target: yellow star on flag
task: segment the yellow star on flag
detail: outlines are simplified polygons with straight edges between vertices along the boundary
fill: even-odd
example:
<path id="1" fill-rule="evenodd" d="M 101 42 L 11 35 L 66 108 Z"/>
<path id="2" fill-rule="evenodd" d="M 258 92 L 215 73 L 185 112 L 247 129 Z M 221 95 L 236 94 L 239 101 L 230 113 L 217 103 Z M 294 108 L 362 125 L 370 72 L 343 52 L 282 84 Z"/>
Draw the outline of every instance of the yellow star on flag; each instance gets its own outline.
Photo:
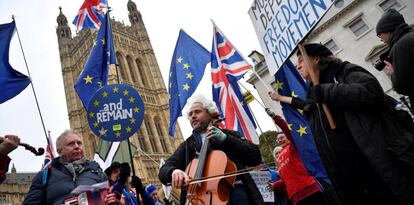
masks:
<path id="1" fill-rule="evenodd" d="M 184 63 L 186 64 L 183 64 L 183 68 L 186 69 L 190 68 L 190 65 L 188 63 Z"/>
<path id="2" fill-rule="evenodd" d="M 306 130 L 308 128 L 306 127 L 302 127 L 301 124 L 299 130 L 296 131 L 300 134 L 301 137 L 303 134 L 307 134 Z"/>
<path id="3" fill-rule="evenodd" d="M 98 122 L 94 122 L 93 124 L 94 128 L 97 128 L 99 124 Z"/>
<path id="4" fill-rule="evenodd" d="M 303 115 L 303 110 L 301 109 L 297 109 L 298 112 Z"/>
<path id="5" fill-rule="evenodd" d="M 172 83 L 169 83 L 169 88 L 173 87 L 172 86 Z"/>
<path id="6" fill-rule="evenodd" d="M 129 132 L 131 132 L 132 128 L 128 126 L 126 129 L 127 134 Z"/>
<path id="7" fill-rule="evenodd" d="M 95 117 L 95 113 L 94 112 L 90 112 L 89 115 L 90 118 L 94 118 Z"/>
<path id="8" fill-rule="evenodd" d="M 119 89 L 116 85 L 113 89 L 114 94 L 115 93 L 118 93 Z"/>
<path id="9" fill-rule="evenodd" d="M 134 113 L 137 113 L 141 110 L 137 107 L 134 108 Z"/>
<path id="10" fill-rule="evenodd" d="M 116 137 L 121 137 L 121 133 L 118 131 L 115 133 Z"/>
<path id="11" fill-rule="evenodd" d="M 291 94 L 293 98 L 294 97 L 298 97 L 298 94 L 297 96 L 293 90 Z"/>
<path id="12" fill-rule="evenodd" d="M 98 107 L 100 103 L 98 102 L 100 101 L 95 100 L 94 102 L 94 106 L 97 107 Z"/>
<path id="13" fill-rule="evenodd" d="M 186 74 L 186 78 L 191 80 L 193 77 L 192 73 L 190 72 Z"/>
<path id="14" fill-rule="evenodd" d="M 131 97 L 128 99 L 130 103 L 134 103 L 135 99 L 136 98 Z"/>
<path id="15" fill-rule="evenodd" d="M 102 82 L 96 82 L 99 84 L 99 88 L 102 88 L 103 87 Z"/>
<path id="16" fill-rule="evenodd" d="M 108 97 L 108 92 L 104 91 L 102 94 L 103 97 Z"/>
<path id="17" fill-rule="evenodd" d="M 93 42 L 93 46 L 95 46 L 97 43 L 95 39 Z"/>
<path id="18" fill-rule="evenodd" d="M 288 124 L 288 129 L 291 130 L 292 130 L 292 125 L 294 124 Z"/>
<path id="19" fill-rule="evenodd" d="M 128 96 L 129 94 L 128 90 L 124 90 L 123 92 L 124 96 Z"/>
<path id="20" fill-rule="evenodd" d="M 92 84 L 92 80 L 93 78 L 88 75 L 84 78 L 83 79 L 85 80 L 85 84 L 89 84 L 88 83 Z"/>
<path id="21" fill-rule="evenodd" d="M 171 71 L 169 74 L 169 77 L 171 77 L 173 73 Z"/>
<path id="22" fill-rule="evenodd" d="M 183 90 L 184 90 L 188 91 L 190 87 L 188 84 L 189 83 L 185 83 L 183 86 Z"/>
<path id="23" fill-rule="evenodd" d="M 108 50 L 107 52 L 107 56 L 109 57 L 110 56 L 110 52 Z"/>
<path id="24" fill-rule="evenodd" d="M 102 45 L 105 45 L 105 39 L 101 39 Z"/>
<path id="25" fill-rule="evenodd" d="M 243 108 L 244 104 L 242 100 L 240 103 L 240 107 L 241 105 Z"/>
<path id="26" fill-rule="evenodd" d="M 178 63 L 182 63 L 183 59 L 182 57 L 179 57 L 177 60 Z"/>
<path id="27" fill-rule="evenodd" d="M 276 90 L 283 89 L 283 82 L 276 81 L 276 86 L 275 84 Z"/>
<path id="28" fill-rule="evenodd" d="M 135 118 L 131 118 L 130 121 L 131 124 L 135 124 L 135 120 L 136 122 Z"/>

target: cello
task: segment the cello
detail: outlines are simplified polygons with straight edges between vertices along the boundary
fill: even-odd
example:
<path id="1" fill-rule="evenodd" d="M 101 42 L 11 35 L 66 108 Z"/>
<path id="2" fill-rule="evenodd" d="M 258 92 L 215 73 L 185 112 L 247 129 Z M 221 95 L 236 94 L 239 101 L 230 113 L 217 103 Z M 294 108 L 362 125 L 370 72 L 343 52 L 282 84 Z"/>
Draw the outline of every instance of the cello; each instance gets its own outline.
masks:
<path id="1" fill-rule="evenodd" d="M 192 160 L 187 167 L 185 171 L 190 178 L 190 179 L 195 180 L 208 176 L 215 176 L 237 171 L 237 167 L 226 155 L 223 151 L 215 150 L 210 151 L 210 142 L 207 136 L 202 146 L 198 157 Z M 224 178 L 216 179 L 203 182 L 193 183 L 195 184 L 190 183 L 187 187 L 187 194 L 186 205 L 213 205 L 229 204 L 229 193 L 234 188 L 233 183 L 235 182 L 236 176 L 230 176 Z"/>

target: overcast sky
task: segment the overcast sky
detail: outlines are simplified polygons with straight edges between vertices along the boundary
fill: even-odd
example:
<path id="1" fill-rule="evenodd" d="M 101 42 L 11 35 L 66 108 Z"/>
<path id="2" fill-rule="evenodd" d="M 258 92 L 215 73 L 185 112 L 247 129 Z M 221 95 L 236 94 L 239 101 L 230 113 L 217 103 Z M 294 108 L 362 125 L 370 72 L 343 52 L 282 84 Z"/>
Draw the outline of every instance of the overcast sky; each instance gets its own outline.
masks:
<path id="1" fill-rule="evenodd" d="M 187 0 L 161 1 L 151 0 L 134 0 L 141 13 L 148 32 L 159 65 L 164 78 L 164 83 L 168 82 L 167 76 L 172 56 L 180 28 L 182 28 L 191 36 L 206 48 L 211 51 L 212 39 L 212 25 L 210 19 L 214 20 L 216 24 L 226 36 L 246 58 L 254 50 L 261 51 L 255 32 L 247 12 L 254 0 L 211 0 L 207 1 Z M 54 142 L 59 134 L 69 127 L 67 112 L 56 33 L 56 18 L 59 13 L 59 5 L 70 23 L 73 19 L 84 0 L 38 0 L 34 1 L 22 0 L 0 0 L 0 24 L 11 22 L 11 15 L 15 15 L 16 22 L 33 82 L 36 91 L 46 128 L 51 131 Z M 16 97 L 0 105 L 0 135 L 15 134 L 19 136 L 22 142 L 29 143 L 36 147 L 44 147 L 46 142 L 40 118 L 36 107 L 32 89 L 30 85 L 23 92 Z M 18 172 L 26 172 L 39 171 L 45 156 L 37 157 L 20 147 L 11 154 L 12 161 L 15 165 Z M 27 72 L 16 33 L 12 40 L 10 51 L 10 63 L 17 70 L 27 75 Z M 129 26 L 127 6 L 128 0 L 109 0 L 109 4 L 113 9 L 111 16 Z M 253 112 L 259 120 L 259 124 L 263 131 L 276 129 L 272 122 L 258 103 L 250 103 Z M 204 77 L 195 93 L 205 93 L 211 100 L 211 91 L 210 68 L 208 65 Z M 191 126 L 183 116 L 179 121 L 184 136 L 188 137 L 191 132 Z M 74 27 L 71 23 L 72 35 L 75 35 Z M 243 83 L 249 89 L 254 90 L 249 84 Z M 258 97 L 257 93 L 253 94 Z"/>

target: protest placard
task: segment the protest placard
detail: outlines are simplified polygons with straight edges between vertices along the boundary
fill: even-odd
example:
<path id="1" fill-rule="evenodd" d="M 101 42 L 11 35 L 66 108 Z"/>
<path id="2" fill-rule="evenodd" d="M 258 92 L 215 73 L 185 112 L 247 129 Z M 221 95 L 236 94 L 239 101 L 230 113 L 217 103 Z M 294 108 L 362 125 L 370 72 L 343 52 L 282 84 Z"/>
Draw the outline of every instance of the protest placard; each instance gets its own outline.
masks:
<path id="1" fill-rule="evenodd" d="M 252 21 L 254 27 L 259 41 L 264 54 L 267 65 L 272 76 L 290 55 L 302 39 L 315 27 L 318 22 L 328 10 L 335 0 L 255 0 L 248 12 Z"/>
<path id="2" fill-rule="evenodd" d="M 269 171 L 253 171 L 249 172 L 253 179 L 261 194 L 263 198 L 264 202 L 273 202 L 275 201 L 274 192 L 269 190 L 267 187 L 268 186 L 268 182 L 271 181 L 271 176 Z"/>

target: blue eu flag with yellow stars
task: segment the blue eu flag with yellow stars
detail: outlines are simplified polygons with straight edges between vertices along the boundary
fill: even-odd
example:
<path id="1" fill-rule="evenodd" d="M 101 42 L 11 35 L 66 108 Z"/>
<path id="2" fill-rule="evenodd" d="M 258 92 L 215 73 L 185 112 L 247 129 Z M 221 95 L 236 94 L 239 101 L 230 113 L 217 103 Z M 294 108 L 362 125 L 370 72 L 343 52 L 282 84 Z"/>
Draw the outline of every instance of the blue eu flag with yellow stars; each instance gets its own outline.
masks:
<path id="1" fill-rule="evenodd" d="M 92 50 L 81 74 L 78 79 L 74 87 L 81 100 L 83 104 L 85 109 L 87 109 L 89 102 L 91 98 L 98 89 L 107 84 L 108 70 L 109 64 L 115 64 L 116 62 L 115 54 L 113 44 L 110 24 L 109 13 L 106 13 L 105 18 L 98 32 L 96 39 L 93 43 Z"/>
<path id="2" fill-rule="evenodd" d="M 175 126 L 177 118 L 181 116 L 181 112 L 186 103 L 187 99 L 193 94 L 204 74 L 206 64 L 210 62 L 210 52 L 207 50 L 197 42 L 181 29 L 179 34 L 174 53 L 172 58 L 169 76 L 169 90 L 170 98 L 169 102 L 170 110 L 170 116 L 169 135 L 174 137 Z"/>
<path id="3" fill-rule="evenodd" d="M 305 166 L 311 175 L 315 177 L 324 179 L 326 182 L 331 183 L 318 153 L 310 128 L 302 110 L 293 108 L 288 104 L 281 102 L 282 110 L 287 122 L 293 138 L 294 143 Z M 275 86 L 279 94 L 286 96 L 297 97 L 302 99 L 306 99 L 307 89 L 307 85 L 298 72 L 290 60 L 287 60 L 281 68 L 276 72 L 275 77 L 276 82 Z"/>
<path id="4" fill-rule="evenodd" d="M 9 62 L 9 52 L 10 42 L 12 38 L 13 34 L 15 30 L 15 21 L 5 24 L 0 25 L 0 104 L 16 96 L 22 91 L 29 85 L 31 81 L 29 77 L 13 69 Z"/>

